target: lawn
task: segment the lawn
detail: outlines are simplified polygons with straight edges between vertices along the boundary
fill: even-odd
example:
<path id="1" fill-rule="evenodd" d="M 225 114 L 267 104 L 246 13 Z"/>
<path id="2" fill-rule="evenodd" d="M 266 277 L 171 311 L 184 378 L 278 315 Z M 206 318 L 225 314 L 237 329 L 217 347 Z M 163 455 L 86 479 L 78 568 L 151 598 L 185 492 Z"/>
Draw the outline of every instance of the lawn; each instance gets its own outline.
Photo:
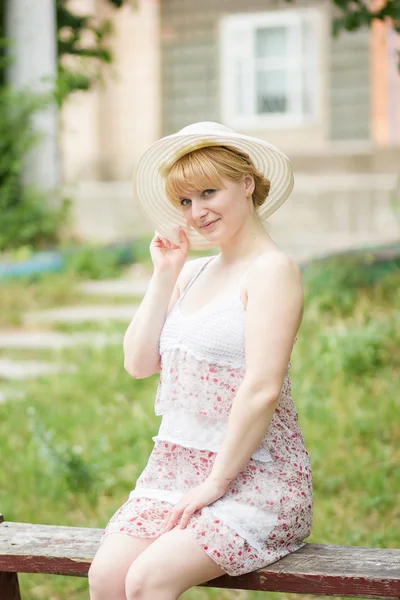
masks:
<path id="1" fill-rule="evenodd" d="M 314 519 L 309 542 L 388 547 L 400 547 L 400 430 L 399 407 L 400 359 L 400 269 L 394 260 L 388 269 L 358 261 L 322 263 L 304 271 L 306 306 L 304 318 L 292 356 L 292 390 L 313 468 L 314 488 Z M 75 371 L 12 384 L 13 389 L 23 392 L 24 396 L 0 405 L 0 454 L 3 459 L 0 474 L 0 509 L 6 520 L 88 527 L 103 527 L 116 509 L 123 503 L 148 459 L 160 419 L 154 416 L 153 405 L 158 376 L 135 381 L 124 371 L 122 349 L 119 345 L 101 348 L 83 347 L 68 349 L 54 354 L 53 362 L 75 366 Z M 23 600 L 82 600 L 88 598 L 87 579 L 20 574 Z M 204 598 L 265 600 L 265 593 L 213 590 L 199 587 L 184 593 L 185 600 L 199 600 Z M 61 297 L 46 281 L 47 291 L 28 293 L 27 305 L 50 306 Z M 77 301 L 77 294 L 72 285 L 61 298 Z M 288 594 L 269 594 L 277 600 L 307 598 Z M 13 307 L 11 287 L 7 289 L 8 306 Z M 115 331 L 121 333 L 121 325 L 116 325 Z"/>

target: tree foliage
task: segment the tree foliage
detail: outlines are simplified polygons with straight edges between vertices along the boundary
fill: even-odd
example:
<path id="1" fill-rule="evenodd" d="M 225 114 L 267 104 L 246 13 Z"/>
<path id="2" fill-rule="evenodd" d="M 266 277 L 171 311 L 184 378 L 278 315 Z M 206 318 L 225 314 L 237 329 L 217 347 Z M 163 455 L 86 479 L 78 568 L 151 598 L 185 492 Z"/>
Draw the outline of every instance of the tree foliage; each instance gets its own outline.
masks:
<path id="1" fill-rule="evenodd" d="M 112 54 L 106 43 L 108 38 L 113 32 L 111 21 L 107 20 L 98 21 L 91 16 L 75 14 L 68 6 L 68 0 L 55 0 L 58 37 L 57 38 L 57 48 L 59 60 L 58 73 L 57 100 L 60 104 L 72 92 L 78 90 L 88 90 L 94 82 L 100 79 L 101 73 L 100 64 L 112 62 Z M 121 8 L 125 0 L 107 0 L 117 8 Z"/>
<path id="2" fill-rule="evenodd" d="M 400 0 L 386 0 L 380 8 L 374 8 L 373 3 L 368 0 L 331 0 L 332 4 L 341 12 L 338 16 L 334 18 L 332 26 L 332 32 L 335 37 L 343 30 L 350 31 L 355 31 L 363 27 L 370 27 L 374 19 L 384 21 L 390 18 L 397 32 L 400 32 Z M 297 0 L 285 0 L 290 3 L 295 4 Z"/>
<path id="3" fill-rule="evenodd" d="M 333 25 L 333 34 L 336 35 L 342 30 L 353 31 L 365 26 L 370 27 L 374 19 L 384 21 L 389 18 L 397 32 L 400 32 L 400 0 L 387 0 L 383 6 L 379 9 L 374 9 L 367 5 L 371 4 L 363 0 L 333 0 L 334 4 L 342 11 L 342 15 L 334 20 Z"/>

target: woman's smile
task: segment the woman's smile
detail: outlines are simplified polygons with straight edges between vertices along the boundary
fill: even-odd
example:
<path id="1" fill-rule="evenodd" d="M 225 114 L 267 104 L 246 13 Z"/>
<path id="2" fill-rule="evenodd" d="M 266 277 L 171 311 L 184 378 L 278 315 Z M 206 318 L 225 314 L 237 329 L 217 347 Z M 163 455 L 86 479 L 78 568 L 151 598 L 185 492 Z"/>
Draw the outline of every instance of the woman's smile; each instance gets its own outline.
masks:
<path id="1" fill-rule="evenodd" d="M 207 231 L 213 228 L 220 220 L 220 218 L 211 222 L 207 225 L 205 225 L 201 226 L 202 229 Z"/>

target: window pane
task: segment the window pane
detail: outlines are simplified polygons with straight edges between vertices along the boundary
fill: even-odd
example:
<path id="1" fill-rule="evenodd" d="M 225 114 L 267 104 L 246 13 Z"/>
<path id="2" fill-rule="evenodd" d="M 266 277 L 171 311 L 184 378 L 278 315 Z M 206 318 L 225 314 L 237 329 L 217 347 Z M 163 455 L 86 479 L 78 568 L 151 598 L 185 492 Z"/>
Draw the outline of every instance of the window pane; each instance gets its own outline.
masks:
<path id="1" fill-rule="evenodd" d="M 309 19 L 304 18 L 301 23 L 302 50 L 303 57 L 311 57 L 313 50 L 313 40 L 314 38 L 313 33 L 313 29 Z"/>
<path id="2" fill-rule="evenodd" d="M 257 114 L 280 114 L 288 112 L 288 105 L 289 107 L 287 88 L 287 73 L 283 70 L 264 70 L 258 72 L 256 80 L 257 98 Z"/>
<path id="3" fill-rule="evenodd" d="M 286 27 L 267 27 L 265 28 L 259 28 L 255 30 L 256 58 L 281 58 L 287 56 L 287 36 L 288 32 Z"/>
<path id="4" fill-rule="evenodd" d="M 316 70 L 314 45 L 315 41 L 312 25 L 309 19 L 303 19 L 301 32 L 302 36 L 302 112 L 307 115 L 312 114 L 313 110 L 312 93 L 313 83 L 316 79 Z"/>
<path id="5" fill-rule="evenodd" d="M 303 67 L 302 104 L 302 113 L 307 115 L 312 114 L 312 105 L 311 92 L 314 74 L 310 72 L 310 70 L 305 64 Z"/>
<path id="6" fill-rule="evenodd" d="M 246 112 L 246 95 L 248 98 L 248 87 L 246 84 L 246 74 L 244 61 L 237 60 L 235 67 L 235 98 L 236 108 L 235 112 L 240 115 L 244 115 Z"/>

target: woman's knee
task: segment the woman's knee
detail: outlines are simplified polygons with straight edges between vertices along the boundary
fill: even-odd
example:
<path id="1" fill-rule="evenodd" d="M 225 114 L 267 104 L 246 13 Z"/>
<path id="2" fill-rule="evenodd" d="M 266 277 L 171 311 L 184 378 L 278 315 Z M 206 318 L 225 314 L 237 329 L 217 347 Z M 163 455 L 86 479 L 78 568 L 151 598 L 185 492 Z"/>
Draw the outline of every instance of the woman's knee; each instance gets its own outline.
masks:
<path id="1" fill-rule="evenodd" d="M 153 540 L 129 537 L 125 535 L 117 535 L 107 536 L 98 550 L 93 560 L 88 572 L 88 578 L 91 600 L 109 600 L 111 597 L 114 600 L 125 600 L 125 581 L 126 575 L 130 567 L 137 557 Z"/>
<path id="2" fill-rule="evenodd" d="M 128 573 L 125 579 L 125 584 L 124 588 L 125 592 L 126 600 L 134 600 L 141 599 L 147 593 L 146 586 L 146 582 L 144 578 L 140 574 L 135 572 L 131 568 Z"/>
<path id="3" fill-rule="evenodd" d="M 155 571 L 146 572 L 141 568 L 136 569 L 133 563 L 127 574 L 125 581 L 125 590 L 126 600 L 152 600 L 157 598 L 157 600 L 170 600 L 178 597 L 173 590 L 168 587 L 165 581 L 160 580 Z"/>
<path id="4" fill-rule="evenodd" d="M 119 565 L 112 560 L 106 561 L 104 557 L 96 558 L 96 555 L 88 571 L 88 580 L 91 600 L 108 600 L 112 598 L 116 600 L 125 600 L 124 582 L 125 578 L 125 574 Z"/>

